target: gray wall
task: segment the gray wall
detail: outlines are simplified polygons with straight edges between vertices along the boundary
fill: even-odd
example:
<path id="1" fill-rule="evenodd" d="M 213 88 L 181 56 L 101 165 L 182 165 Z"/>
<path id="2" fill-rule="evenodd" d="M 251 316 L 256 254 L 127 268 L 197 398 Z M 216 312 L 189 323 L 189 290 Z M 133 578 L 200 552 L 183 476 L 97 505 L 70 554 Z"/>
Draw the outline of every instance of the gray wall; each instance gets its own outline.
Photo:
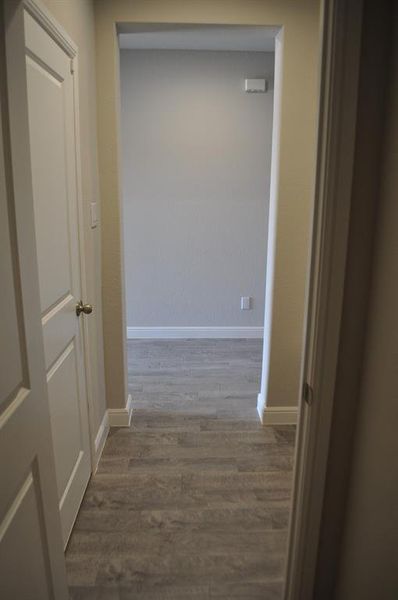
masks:
<path id="1" fill-rule="evenodd" d="M 262 326 L 264 318 L 264 296 L 271 146 L 273 94 L 247 94 L 243 92 L 244 78 L 273 75 L 274 53 L 182 51 L 149 51 L 121 50 L 121 116 L 122 130 L 125 264 L 127 304 L 127 325 L 132 327 L 189 326 Z M 253 310 L 240 311 L 240 296 L 253 296 Z"/>

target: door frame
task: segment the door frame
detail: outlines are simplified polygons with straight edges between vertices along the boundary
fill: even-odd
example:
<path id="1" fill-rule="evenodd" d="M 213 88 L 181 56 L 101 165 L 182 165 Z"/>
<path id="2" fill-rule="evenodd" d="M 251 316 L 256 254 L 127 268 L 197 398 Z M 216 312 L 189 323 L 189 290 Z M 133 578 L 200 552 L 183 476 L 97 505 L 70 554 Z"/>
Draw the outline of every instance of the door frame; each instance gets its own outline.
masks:
<path id="1" fill-rule="evenodd" d="M 283 63 L 284 41 L 284 25 L 274 26 L 275 32 L 273 38 L 275 43 L 274 54 L 272 125 L 271 139 L 272 137 L 269 195 L 265 233 L 267 241 L 265 264 L 265 286 L 264 307 L 262 312 L 263 346 L 261 361 L 261 373 L 259 390 L 257 394 L 256 409 L 259 421 L 263 424 L 295 424 L 297 420 L 297 406 L 277 407 L 274 413 L 267 410 L 267 393 L 270 362 L 270 355 L 273 313 L 274 278 L 276 249 L 276 233 L 279 203 L 278 190 L 278 182 L 280 163 L 280 151 L 282 108 Z M 115 86 L 120 105 L 121 82 L 120 75 L 120 48 L 118 38 L 118 34 L 125 31 L 126 27 L 139 24 L 134 21 L 116 21 L 115 26 L 115 50 L 117 57 L 117 76 Z M 127 322 L 125 271 L 122 268 L 123 290 L 122 294 L 123 300 L 122 305 L 123 323 Z M 124 327 L 123 332 L 124 337 L 123 352 L 126 361 L 128 342 L 127 331 L 128 327 Z M 120 147 L 122 126 L 121 119 L 121 111 L 117 116 L 117 133 Z M 164 330 L 173 329 L 202 329 L 201 327 L 171 327 Z M 272 27 L 268 24 L 258 25 L 242 25 L 238 26 L 252 27 Z M 187 26 L 183 21 L 175 21 L 172 25 L 181 26 Z M 123 266 L 125 249 L 122 241 L 121 253 Z M 119 175 L 121 178 L 122 168 L 121 155 L 119 158 Z M 195 27 L 205 27 L 209 24 L 197 22 Z M 120 231 L 123 231 L 123 209 L 120 224 Z M 221 25 L 226 28 L 238 25 L 225 24 Z M 153 24 L 149 22 L 145 22 L 146 27 Z M 206 329 L 224 329 L 211 327 Z"/>
<path id="2" fill-rule="evenodd" d="M 322 20 L 322 48 L 315 203 L 307 325 L 305 329 L 305 348 L 302 380 L 311 387 L 304 392 L 299 408 L 298 435 L 296 446 L 293 497 L 290 518 L 284 600 L 307 600 L 313 596 L 329 449 L 329 444 L 334 405 L 337 367 L 350 219 L 352 182 L 353 176 L 362 25 L 362 0 L 351 2 L 344 0 L 324 0 Z"/>
<path id="3" fill-rule="evenodd" d="M 85 243 L 85 222 L 83 206 L 81 156 L 80 141 L 79 86 L 78 47 L 66 32 L 39 0 L 20 0 L 16 9 L 14 0 L 6 0 L 5 9 L 10 16 L 14 10 L 20 10 L 23 16 L 23 10 L 27 11 L 44 30 L 62 49 L 70 59 L 73 79 L 74 115 L 76 170 L 76 187 L 80 280 L 80 284 L 82 299 L 88 299 L 87 273 Z M 98 460 L 98 452 L 96 448 L 95 431 L 93 426 L 94 404 L 91 371 L 92 356 L 90 350 L 88 320 L 83 318 L 82 337 L 85 376 L 84 383 L 87 401 L 90 451 L 91 474 L 95 471 Z M 12 106 L 16 106 L 16 112 L 22 111 L 27 114 L 28 106 L 25 67 L 23 74 L 21 62 L 17 60 L 7 60 L 7 85 L 10 110 Z M 23 18 L 17 24 L 19 36 L 6 36 L 6 52 L 8 56 L 18 56 L 18 49 L 21 41 L 24 37 Z M 21 131 L 14 132 L 11 126 L 10 134 L 11 138 L 15 135 L 21 136 Z M 12 162 L 24 160 L 21 157 L 13 154 Z M 29 131 L 25 130 L 23 134 L 25 142 L 29 139 Z M 17 85 L 10 85 L 10 80 L 18 80 Z M 31 168 L 29 159 L 28 172 Z"/>

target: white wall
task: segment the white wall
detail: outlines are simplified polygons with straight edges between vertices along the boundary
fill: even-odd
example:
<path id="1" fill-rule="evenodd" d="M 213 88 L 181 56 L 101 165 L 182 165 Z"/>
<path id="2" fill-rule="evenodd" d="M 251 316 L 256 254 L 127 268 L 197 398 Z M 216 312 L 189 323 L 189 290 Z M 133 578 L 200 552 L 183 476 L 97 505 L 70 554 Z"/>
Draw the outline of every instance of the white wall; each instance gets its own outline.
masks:
<path id="1" fill-rule="evenodd" d="M 272 90 L 265 94 L 246 94 L 243 89 L 245 77 L 270 77 L 272 82 L 274 54 L 260 52 L 152 51 L 121 50 L 121 114 L 122 132 L 125 264 L 127 303 L 127 325 L 131 327 L 188 326 L 262 326 L 264 321 L 264 300 L 273 98 Z M 240 299 L 243 295 L 254 297 L 251 311 L 240 311 Z"/>

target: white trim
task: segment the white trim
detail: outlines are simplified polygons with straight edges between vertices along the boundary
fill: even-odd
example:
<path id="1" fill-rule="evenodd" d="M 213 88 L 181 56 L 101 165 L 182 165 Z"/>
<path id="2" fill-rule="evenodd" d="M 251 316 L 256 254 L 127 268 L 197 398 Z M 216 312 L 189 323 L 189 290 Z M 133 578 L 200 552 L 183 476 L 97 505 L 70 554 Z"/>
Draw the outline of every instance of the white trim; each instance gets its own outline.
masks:
<path id="1" fill-rule="evenodd" d="M 265 396 L 261 391 L 258 395 L 257 400 L 257 410 L 261 423 L 263 423 L 263 417 L 265 409 L 266 404 L 265 400 Z"/>
<path id="2" fill-rule="evenodd" d="M 127 327 L 127 339 L 193 339 L 215 338 L 226 339 L 263 338 L 263 327 Z"/>
<path id="3" fill-rule="evenodd" d="M 129 427 L 131 422 L 133 407 L 132 397 L 129 393 L 125 408 L 115 409 L 108 409 L 109 427 Z"/>
<path id="4" fill-rule="evenodd" d="M 80 286 L 81 298 L 88 302 L 93 302 L 89 294 L 87 273 L 89 265 L 87 264 L 86 241 L 85 237 L 87 229 L 87 221 L 83 196 L 80 121 L 79 84 L 79 58 L 77 54 L 71 59 L 73 62 L 73 68 L 72 72 L 73 82 L 74 106 L 75 144 L 75 159 L 77 190 L 76 188 L 77 198 L 78 224 L 80 281 Z M 96 412 L 95 399 L 93 385 L 93 353 L 90 341 L 90 324 L 88 319 L 82 319 L 82 336 L 84 356 L 86 392 L 89 430 L 92 472 L 97 468 L 98 461 L 97 459 L 96 438 L 94 438 L 94 421 Z M 95 313 L 91 318 L 96 319 Z"/>
<path id="5" fill-rule="evenodd" d="M 56 21 L 52 15 L 40 0 L 23 0 L 23 5 L 26 10 L 38 23 L 66 53 L 69 57 L 74 58 L 77 53 L 77 47 L 76 45 L 66 32 L 64 28 Z"/>
<path id="6" fill-rule="evenodd" d="M 282 96 L 284 37 L 284 31 L 282 27 L 275 39 L 274 84 L 273 116 L 272 135 L 271 161 L 270 184 L 267 236 L 266 271 L 264 311 L 264 323 L 263 350 L 261 372 L 261 383 L 260 390 L 265 399 L 268 395 L 270 372 L 271 350 L 274 320 L 274 289 L 276 254 L 276 243 L 279 205 L 280 161 L 281 128 L 282 116 Z"/>
<path id="7" fill-rule="evenodd" d="M 264 397 L 261 393 L 258 394 L 257 409 L 262 425 L 276 425 L 295 424 L 297 423 L 298 407 L 290 406 L 266 406 Z"/>
<path id="8" fill-rule="evenodd" d="M 108 411 L 105 411 L 104 415 L 95 438 L 94 445 L 94 458 L 92 470 L 94 474 L 96 470 L 103 451 L 104 446 L 110 429 Z"/>

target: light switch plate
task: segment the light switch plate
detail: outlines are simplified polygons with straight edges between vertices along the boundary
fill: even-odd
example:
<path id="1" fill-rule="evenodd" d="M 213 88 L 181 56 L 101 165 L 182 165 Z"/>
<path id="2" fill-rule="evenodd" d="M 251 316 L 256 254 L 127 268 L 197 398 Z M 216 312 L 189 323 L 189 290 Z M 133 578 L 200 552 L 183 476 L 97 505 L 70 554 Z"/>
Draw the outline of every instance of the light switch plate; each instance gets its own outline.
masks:
<path id="1" fill-rule="evenodd" d="M 93 228 L 97 227 L 98 223 L 98 219 L 97 202 L 91 202 L 90 206 L 91 224 L 91 228 Z"/>

